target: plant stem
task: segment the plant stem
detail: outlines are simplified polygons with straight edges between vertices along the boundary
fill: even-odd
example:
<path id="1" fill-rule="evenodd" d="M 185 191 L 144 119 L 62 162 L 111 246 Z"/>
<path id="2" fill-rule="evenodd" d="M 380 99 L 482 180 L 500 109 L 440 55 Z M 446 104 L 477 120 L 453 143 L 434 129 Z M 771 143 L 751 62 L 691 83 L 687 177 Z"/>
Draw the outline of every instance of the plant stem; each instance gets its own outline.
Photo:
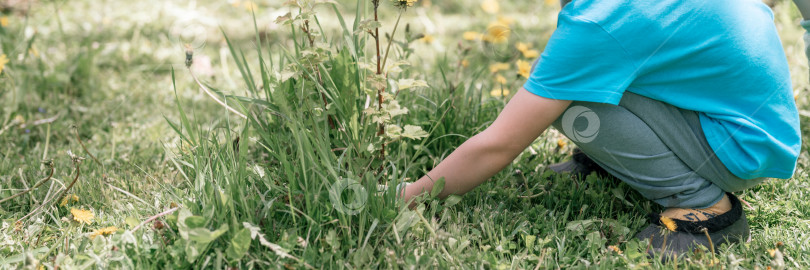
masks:
<path id="1" fill-rule="evenodd" d="M 99 162 L 97 158 L 91 153 L 89 152 L 85 146 L 80 138 L 78 131 L 78 127 L 77 126 L 73 126 L 75 130 L 75 135 L 78 142 L 84 151 L 103 169 L 103 164 Z"/>
<path id="2" fill-rule="evenodd" d="M 380 38 L 379 31 L 379 27 L 376 27 L 374 36 L 376 45 L 377 69 L 377 75 L 380 76 L 383 74 L 383 67 L 381 61 Z M 377 91 L 378 103 L 378 110 L 382 112 L 382 105 L 384 101 L 382 94 L 385 89 L 385 86 L 383 86 Z M 378 15 L 378 11 L 379 1 L 373 1 L 374 5 L 374 18 L 375 22 L 379 22 Z M 379 159 L 383 160 L 385 156 L 385 142 L 383 142 L 380 150 L 380 154 Z M 383 123 L 379 123 L 377 135 L 381 137 L 384 133 L 384 127 Z"/>
<path id="3" fill-rule="evenodd" d="M 310 48 L 315 49 L 314 38 L 310 32 L 309 21 L 305 19 L 302 30 L 306 35 L 309 42 Z M 317 65 L 312 66 L 314 72 L 317 76 L 318 83 L 322 86 L 324 85 L 322 77 L 319 69 Z M 327 113 L 329 127 L 334 130 L 336 127 L 332 116 Z M 324 111 L 326 111 L 329 104 L 324 92 L 321 93 L 322 100 L 324 104 Z"/>
<path id="4" fill-rule="evenodd" d="M 389 41 L 385 54 L 383 58 L 382 67 L 384 68 L 387 61 L 390 50 L 394 40 L 394 36 L 398 28 L 399 23 L 403 13 L 404 13 L 405 9 L 401 9 L 394 27 L 392 31 L 391 38 Z"/>
<path id="5" fill-rule="evenodd" d="M 141 227 L 146 224 L 162 216 L 170 214 L 174 212 L 180 208 L 179 206 L 177 207 L 175 207 L 163 212 L 149 218 L 138 225 L 131 230 L 131 232 L 135 232 L 136 231 Z"/>
<path id="6" fill-rule="evenodd" d="M 49 122 L 47 125 L 46 133 L 46 137 L 45 144 L 43 152 L 42 160 L 46 160 L 47 158 L 48 151 L 49 147 L 51 132 L 51 125 Z M 52 168 L 52 162 L 53 161 L 49 162 Z M 41 170 L 43 166 L 41 164 L 40 168 Z"/>
<path id="7" fill-rule="evenodd" d="M 81 161 L 78 159 L 74 159 L 74 163 L 76 167 L 76 174 L 73 180 L 68 186 L 61 194 L 61 195 L 57 197 L 57 201 L 61 200 L 67 193 L 75 184 L 80 175 L 80 167 Z"/>
<path id="8" fill-rule="evenodd" d="M 78 131 L 78 127 L 74 125 L 73 128 L 74 128 L 76 138 L 83 150 L 94 160 L 96 164 L 100 166 L 102 171 L 102 179 L 105 180 L 107 179 L 106 171 L 103 164 L 89 151 L 87 149 L 83 143 L 79 135 Z M 78 161 L 74 160 L 74 164 Z M 77 165 L 77 171 L 78 169 L 78 162 Z"/>
<path id="9" fill-rule="evenodd" d="M 55 170 L 54 169 L 52 161 L 47 163 L 50 169 L 50 172 L 48 176 L 44 179 L 43 179 L 38 182 L 33 186 L 25 190 L 4 199 L 0 200 L 0 203 L 2 203 L 17 197 L 25 194 L 37 188 L 42 185 L 46 182 L 50 180 L 53 175 Z"/>
<path id="10" fill-rule="evenodd" d="M 76 182 L 80 174 L 80 168 L 79 166 L 81 162 L 79 159 L 74 159 L 74 163 L 76 167 L 76 175 L 74 179 L 69 186 L 65 189 L 63 191 L 60 196 L 56 196 L 49 199 L 45 201 L 32 211 L 23 217 L 17 220 L 15 223 L 19 224 L 20 223 L 24 220 L 38 212 L 41 208 L 53 201 L 57 197 L 60 201 L 64 195 L 69 191 Z M 47 195 L 46 198 L 47 199 Z"/>
<path id="11" fill-rule="evenodd" d="M 192 77 L 198 86 L 210 97 L 216 102 L 241 118 L 246 119 L 248 118 L 243 114 L 234 109 L 218 99 L 218 98 L 205 87 L 203 85 L 196 76 L 191 70 L 189 67 L 189 72 Z"/>
<path id="12" fill-rule="evenodd" d="M 705 228 L 703 228 L 703 233 L 704 233 L 706 237 L 709 242 L 713 259 L 715 256 L 715 248 L 712 240 L 707 229 Z"/>

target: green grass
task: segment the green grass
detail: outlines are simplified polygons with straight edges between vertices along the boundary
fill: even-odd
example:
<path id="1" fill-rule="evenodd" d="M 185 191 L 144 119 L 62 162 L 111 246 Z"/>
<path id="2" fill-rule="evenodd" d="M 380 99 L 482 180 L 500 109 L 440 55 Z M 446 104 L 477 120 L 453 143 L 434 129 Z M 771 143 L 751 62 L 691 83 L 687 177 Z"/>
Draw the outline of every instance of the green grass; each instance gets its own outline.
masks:
<path id="1" fill-rule="evenodd" d="M 0 77 L 0 200 L 28 188 L 49 175 L 41 160 L 54 160 L 55 175 L 33 191 L 0 204 L 0 269 L 28 267 L 65 268 L 420 268 L 424 267 L 524 269 L 529 268 L 732 268 L 799 268 L 810 264 L 810 204 L 806 198 L 809 158 L 803 151 L 795 178 L 770 181 L 738 195 L 752 205 L 747 211 L 754 237 L 750 243 L 722 247 L 716 256 L 701 251 L 680 261 L 665 263 L 645 257 L 646 245 L 632 238 L 646 224 L 645 213 L 662 210 L 622 183 L 593 176 L 575 181 L 547 173 L 542 166 L 563 160 L 573 145 L 557 143 L 563 137 L 553 130 L 544 134 L 506 169 L 466 196 L 440 200 L 423 197 L 418 208 L 410 211 L 395 201 L 392 190 L 399 182 L 418 179 L 466 139 L 489 126 L 508 99 L 489 95 L 498 85 L 488 66 L 496 62 L 509 63 L 504 88 L 513 91 L 521 85 L 514 62 L 522 58 L 513 45 L 523 41 L 541 50 L 553 28 L 558 7 L 524 3 L 501 3 L 500 15 L 485 14 L 477 1 L 438 1 L 406 10 L 400 22 L 388 63 L 407 62 L 400 73 L 389 73 L 389 88 L 401 79 L 424 80 L 430 86 L 401 90 L 394 99 L 409 112 L 385 121 L 389 125 L 422 127 L 429 136 L 410 140 L 391 133 L 382 140 L 365 108 L 376 103 L 376 91 L 370 79 L 376 69 L 366 70 L 361 63 L 373 63 L 376 55 L 372 37 L 354 28 L 372 15 L 370 3 L 342 0 L 337 6 L 321 5 L 309 20 L 318 49 L 312 49 L 301 28 L 273 23 L 290 9 L 275 1 L 260 1 L 254 17 L 239 0 L 232 5 L 224 1 L 175 2 L 71 1 L 38 2 L 28 13 L 8 12 L 9 25 L 0 29 L 0 49 L 10 60 Z M 800 110 L 810 110 L 808 70 L 797 13 L 791 3 L 779 1 L 773 10 L 788 58 Z M 466 31 L 482 32 L 501 16 L 515 19 L 506 45 L 491 46 L 461 38 Z M 184 43 L 193 45 L 195 63 L 211 62 L 211 71 L 196 65 L 191 71 L 221 100 L 248 116 L 247 121 L 223 108 L 201 90 L 185 66 Z M 368 195 L 357 214 L 337 211 L 333 199 L 348 203 L 364 199 L 354 192 L 329 193 L 339 183 L 358 183 Z M 381 33 L 391 32 L 399 12 L 385 0 L 380 10 Z M 57 196 L 74 180 L 77 166 L 81 169 L 75 185 L 67 193 L 77 195 L 78 202 L 43 204 Z M 89 225 L 72 221 L 71 208 L 91 210 L 96 217 Z M 90 238 L 92 231 L 112 225 L 119 229 L 112 235 Z M 768 252 L 781 243 L 782 260 Z M 170 212 L 134 230 L 136 226 L 162 212 Z M 68 151 L 84 159 L 75 166 Z M 808 134 L 808 118 L 802 118 L 803 134 Z M 379 184 L 388 185 L 388 192 L 377 193 Z M 378 157 L 384 139 L 386 158 Z M 424 34 L 436 39 L 431 43 L 419 38 Z M 35 122 L 57 116 L 51 123 Z M 616 245 L 621 254 L 607 248 Z"/>

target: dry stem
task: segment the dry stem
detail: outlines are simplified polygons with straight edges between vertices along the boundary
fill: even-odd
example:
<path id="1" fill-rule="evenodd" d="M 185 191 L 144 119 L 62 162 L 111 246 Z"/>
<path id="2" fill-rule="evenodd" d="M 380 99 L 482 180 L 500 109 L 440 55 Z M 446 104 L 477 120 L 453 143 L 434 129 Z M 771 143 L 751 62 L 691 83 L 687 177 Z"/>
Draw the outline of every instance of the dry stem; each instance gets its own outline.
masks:
<path id="1" fill-rule="evenodd" d="M 55 169 L 52 161 L 48 161 L 44 163 L 50 168 L 50 172 L 48 176 L 45 178 L 39 181 L 33 186 L 25 190 L 4 199 L 0 200 L 0 203 L 2 203 L 15 198 L 19 196 L 23 195 L 37 188 L 45 183 L 50 180 L 54 173 Z"/>
<path id="2" fill-rule="evenodd" d="M 21 218 L 16 221 L 18 224 L 29 217 L 36 213 L 46 205 L 49 205 L 55 198 L 59 198 L 60 201 L 64 195 L 69 191 L 76 182 L 80 174 L 80 168 L 81 158 L 74 158 L 73 160 L 76 167 L 76 175 L 70 185 L 65 189 L 63 191 L 60 196 L 55 196 L 44 202 L 28 214 Z"/>
<path id="3" fill-rule="evenodd" d="M 132 229 L 131 232 L 135 232 L 136 231 L 141 227 L 146 224 L 162 216 L 170 214 L 179 209 L 181 207 L 177 206 L 179 207 L 175 207 L 163 212 L 151 217 L 148 219 L 144 221 Z"/>
<path id="4" fill-rule="evenodd" d="M 244 119 L 247 119 L 247 117 L 233 108 L 227 105 L 216 97 L 213 93 L 212 93 L 201 83 L 193 72 L 192 72 L 190 68 L 188 68 L 189 72 L 196 83 L 204 92 L 216 102 L 238 116 Z"/>

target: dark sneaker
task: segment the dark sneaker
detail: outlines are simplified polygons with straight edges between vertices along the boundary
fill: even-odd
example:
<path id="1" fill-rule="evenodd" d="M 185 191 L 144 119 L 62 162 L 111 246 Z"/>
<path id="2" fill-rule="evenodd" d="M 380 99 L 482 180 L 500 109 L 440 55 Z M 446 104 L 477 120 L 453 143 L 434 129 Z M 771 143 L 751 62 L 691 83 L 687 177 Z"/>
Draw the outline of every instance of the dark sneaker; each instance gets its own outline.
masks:
<path id="1" fill-rule="evenodd" d="M 595 172 L 600 176 L 607 177 L 611 175 L 591 159 L 579 148 L 575 148 L 573 151 L 571 160 L 565 162 L 553 164 L 546 167 L 559 174 L 567 173 L 576 178 L 583 179 L 588 175 Z"/>
<path id="2" fill-rule="evenodd" d="M 725 213 L 704 221 L 693 222 L 674 219 L 663 218 L 658 214 L 650 214 L 649 219 L 652 224 L 637 234 L 636 238 L 643 240 L 649 240 L 650 244 L 648 252 L 651 257 L 656 255 L 661 256 L 663 260 L 673 259 L 683 254 L 689 253 L 700 246 L 705 246 L 709 251 L 717 252 L 720 245 L 727 244 L 740 243 L 750 241 L 750 233 L 749 226 L 739 199 L 731 193 L 727 193 L 732 205 L 731 210 Z"/>

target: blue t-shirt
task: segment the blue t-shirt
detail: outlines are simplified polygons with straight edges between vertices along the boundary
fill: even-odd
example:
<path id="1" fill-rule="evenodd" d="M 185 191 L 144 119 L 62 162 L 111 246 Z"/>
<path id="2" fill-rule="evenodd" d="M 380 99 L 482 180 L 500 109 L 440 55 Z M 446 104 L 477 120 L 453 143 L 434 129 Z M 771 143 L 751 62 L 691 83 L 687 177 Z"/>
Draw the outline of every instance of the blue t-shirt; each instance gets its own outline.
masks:
<path id="1" fill-rule="evenodd" d="M 773 12 L 759 0 L 575 0 L 563 8 L 558 17 L 558 27 L 549 41 L 534 72 L 524 86 L 529 91 L 545 98 L 618 104 L 625 90 L 682 108 L 699 112 L 701 124 L 709 144 L 727 168 L 740 178 L 749 179 L 761 177 L 790 178 L 795 169 L 801 143 L 798 114 L 793 96 L 787 61 L 773 21 Z"/>

